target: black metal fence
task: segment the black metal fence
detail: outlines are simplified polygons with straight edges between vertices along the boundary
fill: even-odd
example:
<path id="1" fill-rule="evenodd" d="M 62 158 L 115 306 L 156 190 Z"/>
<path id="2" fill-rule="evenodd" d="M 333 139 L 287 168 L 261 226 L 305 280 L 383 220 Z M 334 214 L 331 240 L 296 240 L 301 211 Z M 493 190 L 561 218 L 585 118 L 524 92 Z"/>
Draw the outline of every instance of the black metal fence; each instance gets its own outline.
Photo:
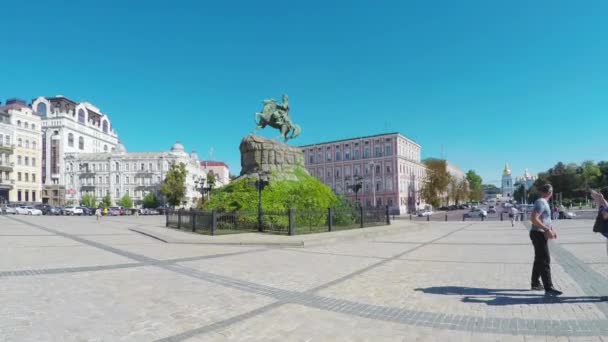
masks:
<path id="1" fill-rule="evenodd" d="M 488 213 L 484 216 L 479 215 L 479 213 L 458 211 L 440 211 L 427 216 L 423 216 L 414 214 L 410 214 L 398 216 L 392 216 L 392 220 L 406 220 L 424 222 L 434 222 L 475 221 L 479 222 L 484 221 L 510 221 L 511 219 L 507 212 L 492 213 Z M 573 210 L 574 216 L 568 216 L 567 213 L 561 213 L 554 219 L 574 219 L 576 220 L 581 219 L 594 220 L 597 215 L 597 212 L 592 210 Z M 514 220 L 517 221 L 529 221 L 530 219 L 531 212 L 520 212 L 515 215 Z"/>
<path id="2" fill-rule="evenodd" d="M 222 212 L 212 211 L 208 212 L 187 210 L 166 211 L 166 227 L 174 228 L 211 235 L 252 232 L 258 232 L 287 235 L 295 235 L 335 231 L 391 224 L 388 207 L 382 208 L 364 208 L 336 208 L 297 210 L 293 209 L 282 211 L 252 211 Z"/>

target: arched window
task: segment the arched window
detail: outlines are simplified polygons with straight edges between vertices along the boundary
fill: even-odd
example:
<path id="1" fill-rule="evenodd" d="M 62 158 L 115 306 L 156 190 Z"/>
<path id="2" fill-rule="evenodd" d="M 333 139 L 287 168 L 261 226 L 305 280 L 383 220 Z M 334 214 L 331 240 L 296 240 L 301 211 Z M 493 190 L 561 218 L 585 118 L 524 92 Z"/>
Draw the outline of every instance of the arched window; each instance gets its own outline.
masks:
<path id="1" fill-rule="evenodd" d="M 85 113 L 83 109 L 82 108 L 78 110 L 78 122 L 84 124 L 85 122 Z"/>
<path id="2" fill-rule="evenodd" d="M 20 137 L 18 140 L 18 147 L 22 147 L 22 140 Z"/>
<path id="3" fill-rule="evenodd" d="M 107 145 L 104 145 L 104 152 L 107 152 L 108 150 L 108 149 Z"/>
<path id="4" fill-rule="evenodd" d="M 125 184 L 129 184 L 129 176 L 126 176 L 125 180 Z"/>
<path id="5" fill-rule="evenodd" d="M 68 146 L 70 147 L 74 147 L 74 135 L 71 133 L 69 133 L 68 136 Z"/>
<path id="6" fill-rule="evenodd" d="M 29 140 L 26 140 L 25 143 L 25 148 L 29 148 L 30 146 Z"/>
<path id="7" fill-rule="evenodd" d="M 37 110 L 36 108 L 37 113 L 41 116 L 47 116 L 47 107 L 45 103 L 41 102 L 37 105 Z"/>
<path id="8" fill-rule="evenodd" d="M 108 133 L 108 123 L 105 119 L 102 124 L 102 129 L 104 133 Z"/>
<path id="9" fill-rule="evenodd" d="M 36 149 L 37 147 L 37 145 L 35 141 L 32 141 L 32 149 Z"/>
<path id="10" fill-rule="evenodd" d="M 84 150 L 84 139 L 83 137 L 79 137 L 79 148 L 80 150 Z"/>
<path id="11" fill-rule="evenodd" d="M 119 171 L 120 169 L 120 167 L 119 162 L 117 162 L 115 163 L 116 171 Z"/>
<path id="12" fill-rule="evenodd" d="M 19 119 L 17 122 L 17 126 L 20 127 L 21 127 L 21 122 Z"/>
<path id="13" fill-rule="evenodd" d="M 116 175 L 116 183 L 119 184 L 120 183 L 120 179 L 119 175 Z"/>
<path id="14" fill-rule="evenodd" d="M 24 122 L 24 128 L 28 129 L 29 127 L 29 126 L 28 122 Z"/>
<path id="15" fill-rule="evenodd" d="M 10 145 L 10 137 L 11 136 L 7 135 L 5 137 L 5 143 L 6 145 Z"/>

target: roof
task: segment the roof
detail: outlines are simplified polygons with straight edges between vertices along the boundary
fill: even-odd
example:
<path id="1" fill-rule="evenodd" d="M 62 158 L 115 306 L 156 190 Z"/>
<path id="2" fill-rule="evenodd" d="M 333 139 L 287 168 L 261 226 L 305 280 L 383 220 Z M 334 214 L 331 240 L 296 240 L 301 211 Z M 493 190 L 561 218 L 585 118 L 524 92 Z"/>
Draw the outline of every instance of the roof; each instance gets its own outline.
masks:
<path id="1" fill-rule="evenodd" d="M 363 139 L 367 139 L 377 137 L 390 135 L 394 135 L 396 134 L 402 136 L 407 139 L 417 144 L 414 140 L 406 137 L 398 132 L 386 132 L 388 133 L 384 133 L 366 136 L 354 137 L 336 140 L 334 140 L 322 142 L 311 144 L 306 145 L 298 146 L 298 148 L 305 148 L 315 146 L 317 145 L 330 144 L 347 141 Z"/>
<path id="2" fill-rule="evenodd" d="M 219 161 L 200 161 L 200 165 L 204 167 L 217 166 L 223 166 L 227 168 L 228 168 L 228 165 L 223 162 Z"/>

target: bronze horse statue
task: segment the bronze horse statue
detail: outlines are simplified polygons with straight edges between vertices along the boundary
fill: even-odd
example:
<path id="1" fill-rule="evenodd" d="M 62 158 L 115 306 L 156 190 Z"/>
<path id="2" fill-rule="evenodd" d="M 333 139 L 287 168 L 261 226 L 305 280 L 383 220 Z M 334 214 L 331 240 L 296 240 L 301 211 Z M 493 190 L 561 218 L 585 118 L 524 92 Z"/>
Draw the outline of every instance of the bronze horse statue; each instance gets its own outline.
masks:
<path id="1" fill-rule="evenodd" d="M 255 116 L 256 129 L 254 132 L 267 126 L 269 126 L 279 130 L 285 142 L 296 137 L 300 134 L 301 130 L 300 126 L 292 123 L 289 114 L 289 107 L 287 95 L 283 95 L 283 103 L 279 104 L 273 99 L 268 99 L 263 101 L 263 109 L 261 113 L 256 113 Z"/>

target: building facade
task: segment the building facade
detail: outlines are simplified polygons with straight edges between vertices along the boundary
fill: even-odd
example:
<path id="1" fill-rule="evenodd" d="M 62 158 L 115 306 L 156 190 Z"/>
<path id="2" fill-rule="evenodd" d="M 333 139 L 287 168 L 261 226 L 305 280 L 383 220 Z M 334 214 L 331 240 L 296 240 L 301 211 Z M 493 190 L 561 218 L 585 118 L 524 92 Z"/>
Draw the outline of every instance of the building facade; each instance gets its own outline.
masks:
<path id="1" fill-rule="evenodd" d="M 4 138 L 6 143 L 6 137 L 11 137 L 12 144 L 5 144 L 11 146 L 13 150 L 11 157 L 10 148 L 4 150 L 3 162 L 9 166 L 8 170 L 5 168 L 4 180 L 7 176 L 12 186 L 7 197 L 10 202 L 31 203 L 37 203 L 41 202 L 42 183 L 41 176 L 41 164 L 42 160 L 41 143 L 42 138 L 41 127 L 41 118 L 32 111 L 23 100 L 13 99 L 7 101 L 4 110 L 8 115 L 13 133 L 7 135 L 5 130 Z M 5 161 L 8 155 L 9 160 Z M 8 176 L 5 171 L 9 171 Z"/>
<path id="2" fill-rule="evenodd" d="M 228 165 L 223 162 L 215 161 L 201 161 L 201 166 L 206 173 L 212 172 L 215 175 L 216 179 L 215 187 L 220 187 L 226 185 L 230 182 L 230 171 Z"/>
<path id="3" fill-rule="evenodd" d="M 305 157 L 305 165 L 310 174 L 316 177 L 331 188 L 337 194 L 342 195 L 365 206 L 389 206 L 392 211 L 402 213 L 414 212 L 425 205 L 420 196 L 420 190 L 427 170 L 421 162 L 421 146 L 415 142 L 398 133 L 387 133 L 383 134 L 319 143 L 300 147 Z M 356 192 L 357 184 L 360 184 L 360 191 Z"/>
<path id="4" fill-rule="evenodd" d="M 11 117 L 0 105 L 0 204 L 5 203 L 9 200 L 9 193 L 13 190 L 15 181 L 14 182 L 13 170 L 14 164 L 13 160 L 14 146 L 14 129 L 11 123 Z"/>
<path id="5" fill-rule="evenodd" d="M 502 180 L 502 184 L 501 188 L 502 192 L 502 197 L 507 199 L 511 199 L 513 195 L 515 189 L 514 186 L 513 178 L 508 164 L 505 164 L 505 168 L 503 171 Z"/>
<path id="6" fill-rule="evenodd" d="M 32 108 L 42 119 L 42 130 L 43 134 L 42 147 L 43 159 L 42 166 L 43 202 L 55 205 L 63 205 L 69 197 L 73 197 L 77 189 L 70 187 L 65 183 L 66 173 L 64 157 L 68 154 L 75 153 L 111 153 L 115 151 L 119 143 L 118 133 L 112 128 L 110 118 L 98 108 L 91 104 L 86 102 L 79 103 L 60 95 L 53 97 L 39 97 L 32 101 Z"/>
<path id="7" fill-rule="evenodd" d="M 125 194 L 132 198 L 135 205 L 139 206 L 146 195 L 151 192 L 157 194 L 172 164 L 184 163 L 187 169 L 185 207 L 193 207 L 201 197 L 200 186 L 202 181 L 206 176 L 196 153 L 187 154 L 183 146 L 178 142 L 167 152 L 139 152 L 129 153 L 120 143 L 115 151 L 90 153 L 67 153 L 64 160 L 65 178 L 61 181 L 66 184 L 68 189 L 76 189 L 66 194 L 68 202 L 80 203 L 83 194 L 92 194 L 99 201 L 108 194 L 111 198 L 113 203 L 117 203 Z"/>

